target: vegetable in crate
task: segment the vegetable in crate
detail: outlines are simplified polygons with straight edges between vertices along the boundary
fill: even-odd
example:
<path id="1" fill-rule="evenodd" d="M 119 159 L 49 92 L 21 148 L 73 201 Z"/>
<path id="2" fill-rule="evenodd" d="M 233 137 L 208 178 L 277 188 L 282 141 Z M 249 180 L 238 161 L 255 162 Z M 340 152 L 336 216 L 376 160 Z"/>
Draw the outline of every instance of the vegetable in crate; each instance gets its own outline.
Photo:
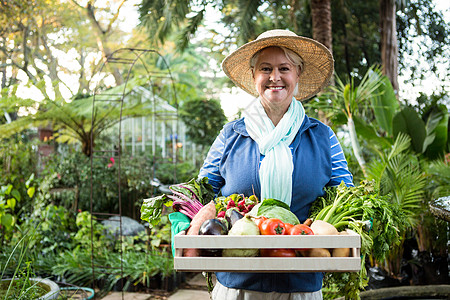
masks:
<path id="1" fill-rule="evenodd" d="M 265 248 L 266 249 L 261 249 L 260 252 L 261 256 L 266 257 L 296 257 L 296 254 L 294 249 L 283 249 L 279 248 L 275 249 Z"/>
<path id="2" fill-rule="evenodd" d="M 232 227 L 236 222 L 244 217 L 242 214 L 235 209 L 233 208 L 231 208 L 226 211 L 225 218 L 226 219 L 228 223 L 229 229 L 233 228 Z"/>
<path id="3" fill-rule="evenodd" d="M 174 211 L 180 212 L 192 219 L 204 205 L 213 200 L 215 195 L 212 187 L 208 182 L 208 178 L 199 179 L 191 179 L 189 182 L 173 185 L 169 187 L 172 192 L 172 195 L 163 194 L 152 198 L 144 199 L 141 209 L 141 219 L 148 222 L 151 225 L 155 225 L 159 223 L 164 206 L 168 207 L 172 207 Z"/>
<path id="4" fill-rule="evenodd" d="M 252 210 L 255 205 L 258 204 L 258 198 L 254 195 L 247 197 L 242 194 L 236 193 L 226 197 L 224 196 L 217 197 L 215 200 L 216 202 L 216 209 L 220 218 L 224 213 L 230 209 L 235 209 L 243 215 L 247 213 Z"/>
<path id="5" fill-rule="evenodd" d="M 298 225 L 294 225 L 290 230 L 288 234 L 291 235 L 314 235 L 314 233 L 313 231 L 308 225 L 304 224 L 296 224 Z M 308 256 L 308 251 L 311 249 L 307 248 L 298 248 L 300 249 L 295 249 L 298 253 L 299 254 L 304 256 Z"/>
<path id="6" fill-rule="evenodd" d="M 350 255 L 350 248 L 334 248 L 332 251 L 331 256 L 334 257 L 349 257 Z M 343 232 L 339 232 L 339 235 L 348 235 L 350 234 L 346 231 L 341 231 Z"/>
<path id="7" fill-rule="evenodd" d="M 209 219 L 205 221 L 204 221 L 200 227 L 198 234 L 201 235 L 227 235 L 228 233 L 228 229 L 227 227 L 221 220 L 217 219 Z M 222 249 L 199 249 L 200 256 L 208 256 L 217 257 L 222 255 Z"/>
<path id="8" fill-rule="evenodd" d="M 295 225 L 300 223 L 296 215 L 290 211 L 289 206 L 283 202 L 275 199 L 265 199 L 255 206 L 253 208 L 248 214 L 254 217 L 263 216 L 267 218 L 276 218 L 280 219 L 284 223 L 289 223 Z"/>
<path id="9" fill-rule="evenodd" d="M 346 187 L 343 183 L 337 187 L 330 188 L 326 189 L 326 195 L 317 199 L 312 205 L 310 215 L 312 219 L 319 223 L 318 220 L 332 224 L 335 228 L 342 232 L 347 228 L 353 230 L 361 236 L 361 271 L 344 276 L 338 273 L 332 273 L 326 276 L 324 285 L 338 285 L 340 290 L 345 290 L 347 296 L 353 299 L 359 298 L 359 291 L 364 289 L 367 285 L 368 281 L 365 264 L 367 255 L 379 262 L 384 261 L 391 245 L 396 244 L 400 240 L 397 227 L 401 226 L 406 218 L 398 205 L 395 201 L 390 201 L 392 195 L 381 195 L 379 191 L 376 187 L 374 181 L 363 181 L 359 186 L 351 187 Z M 313 225 L 310 225 L 315 233 Z"/>
<path id="10" fill-rule="evenodd" d="M 255 223 L 251 220 L 249 216 L 246 216 L 236 222 L 233 226 L 228 233 L 228 235 L 258 235 L 261 233 Z M 232 248 L 228 249 L 224 249 L 222 255 L 225 257 L 237 257 L 241 256 L 246 257 L 250 257 L 257 256 L 259 252 L 259 249 L 239 249 Z"/>
<path id="11" fill-rule="evenodd" d="M 276 218 L 269 218 L 261 223 L 259 226 L 260 232 L 263 235 L 285 235 L 286 231 L 285 224 L 280 220 Z"/>
<path id="12" fill-rule="evenodd" d="M 187 235 L 198 235 L 201 225 L 207 220 L 215 218 L 216 212 L 215 208 L 215 204 L 212 200 L 210 203 L 202 207 L 202 209 L 196 214 L 192 220 L 189 228 L 187 232 Z M 196 257 L 199 253 L 198 249 L 184 249 L 183 254 L 183 256 L 192 257 Z"/>

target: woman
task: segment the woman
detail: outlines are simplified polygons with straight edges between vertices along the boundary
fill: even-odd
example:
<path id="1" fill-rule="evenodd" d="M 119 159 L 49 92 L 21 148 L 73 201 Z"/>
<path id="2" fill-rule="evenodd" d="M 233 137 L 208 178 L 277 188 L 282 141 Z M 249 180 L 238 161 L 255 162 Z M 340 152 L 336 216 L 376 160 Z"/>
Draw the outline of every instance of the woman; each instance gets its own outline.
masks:
<path id="1" fill-rule="evenodd" d="M 299 36 L 287 30 L 270 30 L 260 35 L 255 41 L 245 44 L 227 57 L 222 64 L 225 73 L 234 83 L 245 91 L 257 97 L 250 106 L 245 109 L 243 118 L 226 124 L 212 146 L 200 172 L 200 177 L 208 177 L 216 192 L 225 196 L 236 193 L 248 196 L 255 193 L 259 199 L 274 198 L 286 202 L 302 223 L 307 218 L 311 204 L 317 197 L 324 195 L 324 187 L 339 185 L 342 180 L 348 185 L 352 185 L 352 177 L 338 140 L 330 128 L 319 121 L 306 116 L 301 101 L 316 95 L 328 82 L 333 72 L 333 58 L 328 49 L 316 41 Z M 213 292 L 213 299 L 322 299 L 322 273 L 233 273 L 221 272 L 216 274 L 218 281 Z"/>

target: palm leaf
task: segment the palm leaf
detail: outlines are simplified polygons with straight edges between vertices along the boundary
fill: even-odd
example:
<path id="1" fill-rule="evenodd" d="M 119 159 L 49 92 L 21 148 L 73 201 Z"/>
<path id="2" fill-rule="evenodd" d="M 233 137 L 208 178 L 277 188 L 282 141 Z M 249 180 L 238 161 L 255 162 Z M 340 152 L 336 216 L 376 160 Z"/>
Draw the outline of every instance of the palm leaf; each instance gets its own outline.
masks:
<path id="1" fill-rule="evenodd" d="M 399 104 L 394 91 L 391 83 L 389 79 L 384 75 L 382 79 L 382 84 L 378 89 L 380 95 L 374 95 L 371 100 L 371 104 L 374 112 L 375 118 L 380 127 L 391 136 L 393 135 L 393 130 L 392 126 L 393 121 L 393 117 L 395 113 L 399 108 Z"/>
<path id="2" fill-rule="evenodd" d="M 190 37 L 194 35 L 197 30 L 198 27 L 201 23 L 203 21 L 205 10 L 200 10 L 197 14 L 192 17 L 188 19 L 188 24 L 183 30 L 179 37 L 177 45 L 177 47 L 179 51 L 183 51 L 188 47 L 190 39 Z"/>
<path id="3" fill-rule="evenodd" d="M 397 156 L 408 149 L 410 145 L 411 139 L 407 134 L 399 134 L 396 139 L 391 151 L 388 155 L 387 160 L 389 160 L 392 158 Z"/>
<path id="4" fill-rule="evenodd" d="M 420 206 L 424 193 L 423 191 L 426 184 L 426 179 L 418 167 L 417 158 L 409 153 L 410 137 L 405 134 L 399 134 L 391 148 L 387 151 L 377 151 L 380 159 L 369 164 L 367 172 L 369 178 L 374 179 L 379 183 L 380 191 L 384 194 L 391 194 L 393 202 L 401 209 L 403 214 L 407 217 L 406 226 L 410 227 L 415 225 L 418 219 L 417 216 L 420 212 Z"/>
<path id="5" fill-rule="evenodd" d="M 430 174 L 430 179 L 432 179 L 428 181 L 428 190 L 432 191 L 431 199 L 436 199 L 450 195 L 450 164 L 445 162 L 443 159 L 439 161 L 434 161 L 430 163 L 427 167 L 427 173 Z"/>

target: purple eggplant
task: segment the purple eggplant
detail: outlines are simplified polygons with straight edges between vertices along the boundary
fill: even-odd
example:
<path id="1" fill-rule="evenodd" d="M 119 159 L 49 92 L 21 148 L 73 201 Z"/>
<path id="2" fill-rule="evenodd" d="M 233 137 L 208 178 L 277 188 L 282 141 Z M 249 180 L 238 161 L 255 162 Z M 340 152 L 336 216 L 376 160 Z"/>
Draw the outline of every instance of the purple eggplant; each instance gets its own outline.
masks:
<path id="1" fill-rule="evenodd" d="M 220 220 L 218 219 L 209 219 L 202 223 L 202 224 L 199 230 L 199 235 L 227 235 L 228 233 L 228 229 L 226 225 Z M 199 249 L 200 251 L 200 256 L 211 256 L 215 257 L 223 255 L 222 254 L 222 249 Z"/>

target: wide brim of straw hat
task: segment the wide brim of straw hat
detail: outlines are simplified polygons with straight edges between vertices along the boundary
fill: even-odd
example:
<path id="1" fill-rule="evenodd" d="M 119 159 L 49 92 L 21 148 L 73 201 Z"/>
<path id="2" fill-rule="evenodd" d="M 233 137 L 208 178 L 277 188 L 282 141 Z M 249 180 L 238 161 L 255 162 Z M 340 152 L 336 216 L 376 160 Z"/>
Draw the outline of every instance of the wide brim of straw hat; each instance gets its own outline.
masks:
<path id="1" fill-rule="evenodd" d="M 272 46 L 282 46 L 291 50 L 298 54 L 303 59 L 303 67 L 298 82 L 298 92 L 294 97 L 300 101 L 309 99 L 319 93 L 328 84 L 334 69 L 334 61 L 331 52 L 322 44 L 312 39 L 299 36 L 288 30 L 271 30 L 263 33 L 254 41 L 244 44 L 224 59 L 222 63 L 222 67 L 226 75 L 239 87 L 253 96 L 258 97 L 258 93 L 256 89 L 250 65 L 250 60 L 256 52 L 264 48 Z"/>

